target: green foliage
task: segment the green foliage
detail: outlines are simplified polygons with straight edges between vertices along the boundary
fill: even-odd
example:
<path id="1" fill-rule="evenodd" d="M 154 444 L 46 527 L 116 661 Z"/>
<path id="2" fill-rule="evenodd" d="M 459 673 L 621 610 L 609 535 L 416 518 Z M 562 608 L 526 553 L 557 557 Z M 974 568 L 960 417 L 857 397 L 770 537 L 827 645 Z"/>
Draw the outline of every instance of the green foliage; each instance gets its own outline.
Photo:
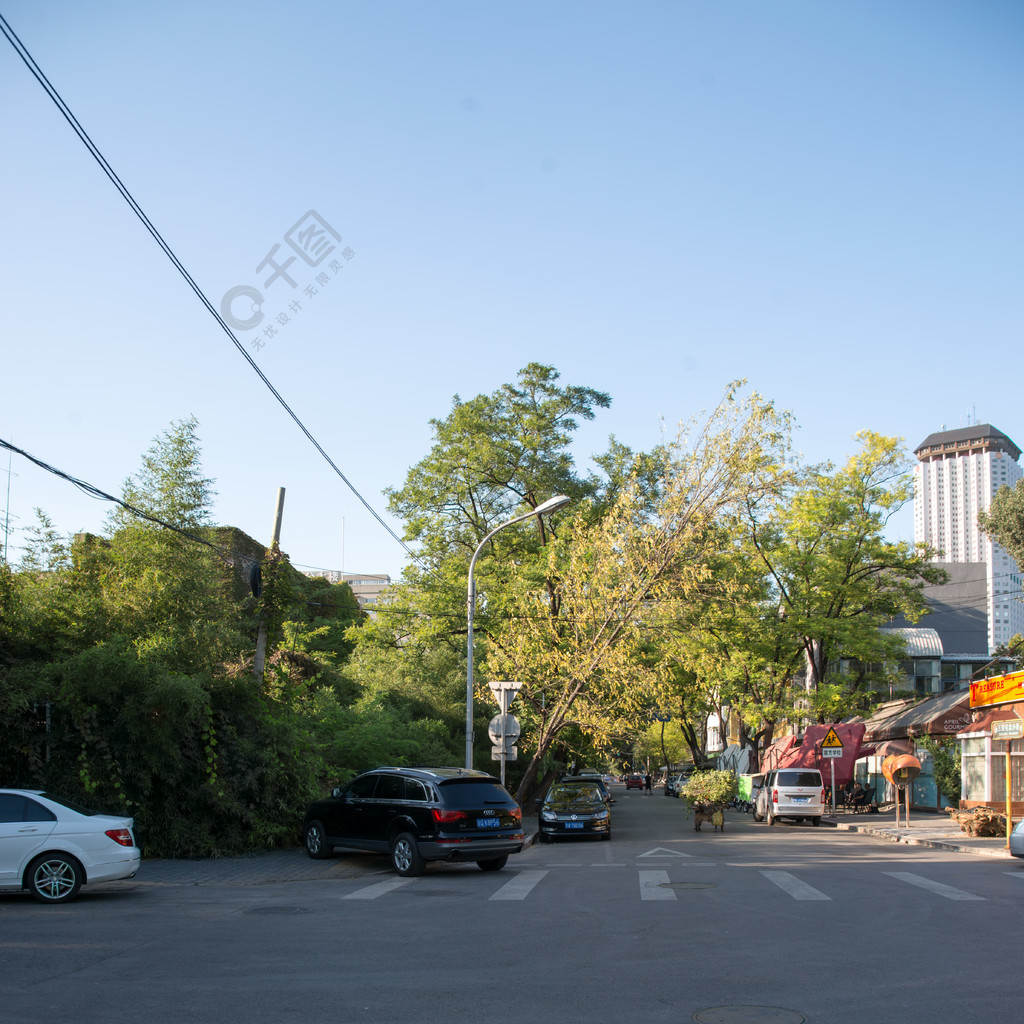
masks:
<path id="1" fill-rule="evenodd" d="M 961 743 L 953 737 L 937 739 L 931 736 L 922 736 L 917 738 L 917 743 L 928 751 L 932 757 L 932 771 L 938 790 L 955 806 L 959 806 L 961 795 Z"/>
<path id="2" fill-rule="evenodd" d="M 981 529 L 998 542 L 1011 556 L 1019 566 L 1024 566 L 1024 480 L 1020 480 L 1013 488 L 1006 486 L 1000 487 L 993 498 L 987 511 L 983 510 L 978 512 L 978 523 Z"/>
<path id="3" fill-rule="evenodd" d="M 122 493 L 134 507 L 179 529 L 169 529 L 121 509 L 110 517 L 111 536 L 62 540 L 45 514 L 39 512 L 19 572 L 0 565 L 0 719 L 4 724 L 4 743 L 0 747 L 0 779 L 49 788 L 103 809 L 133 815 L 147 855 L 188 856 L 234 853 L 297 841 L 303 806 L 348 768 L 327 759 L 344 753 L 337 735 L 359 717 L 348 708 L 360 690 L 341 674 L 352 643 L 345 633 L 363 619 L 350 587 L 305 579 L 278 552 L 270 560 L 265 604 L 279 642 L 271 651 L 265 686 L 256 683 L 250 666 L 259 606 L 250 591 L 249 568 L 264 549 L 239 532 L 210 526 L 211 483 L 201 472 L 195 422 L 187 420 L 158 438 Z M 419 749 L 432 749 L 438 730 L 427 723 L 418 728 Z"/>
<path id="4" fill-rule="evenodd" d="M 320 791 L 328 769 L 321 752 L 330 743 L 322 730 L 337 709 L 324 693 L 315 701 L 303 690 L 275 698 L 260 693 L 253 678 L 217 679 L 199 674 L 186 675 L 140 659 L 132 648 L 116 643 L 99 645 L 32 674 L 24 669 L 6 678 L 3 708 L 19 749 L 5 748 L 3 770 L 18 771 L 25 784 L 39 784 L 97 807 L 134 816 L 142 844 L 149 856 L 201 856 L 243 852 L 295 841 L 301 807 Z M 41 734 L 37 728 L 47 706 L 50 724 Z"/>
<path id="5" fill-rule="evenodd" d="M 694 773 L 680 789 L 679 795 L 691 805 L 698 804 L 728 804 L 736 797 L 738 790 L 738 779 L 733 771 L 701 771 Z"/>
<path id="6" fill-rule="evenodd" d="M 890 662 L 903 654 L 900 638 L 879 629 L 899 614 L 914 622 L 924 612 L 923 585 L 942 581 L 946 574 L 928 562 L 930 552 L 884 538 L 887 520 L 913 496 L 913 483 L 908 460 L 900 441 L 865 431 L 858 435 L 861 448 L 838 472 L 830 466 L 814 467 L 795 476 L 766 515 L 753 513 L 747 518 L 751 546 L 770 584 L 768 605 L 784 623 L 785 631 L 798 642 L 808 667 L 810 689 L 815 690 L 831 682 L 841 658 L 865 664 Z"/>

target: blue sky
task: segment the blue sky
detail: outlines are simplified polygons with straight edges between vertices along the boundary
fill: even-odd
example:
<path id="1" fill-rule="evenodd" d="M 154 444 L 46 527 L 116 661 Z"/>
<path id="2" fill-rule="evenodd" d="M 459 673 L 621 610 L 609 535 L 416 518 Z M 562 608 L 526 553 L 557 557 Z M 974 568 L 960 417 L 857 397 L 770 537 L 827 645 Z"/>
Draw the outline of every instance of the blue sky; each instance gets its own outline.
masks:
<path id="1" fill-rule="evenodd" d="M 809 460 L 846 459 L 861 428 L 904 437 L 911 449 L 933 431 L 978 419 L 1024 442 L 1015 378 L 1021 349 L 1024 6 L 1010 0 L 833 3 L 772 0 L 742 2 L 550 3 L 155 2 L 0 0 L 0 11 L 213 304 L 239 284 L 262 291 L 264 323 L 236 335 L 348 479 L 399 534 L 383 497 L 430 448 L 429 418 L 445 416 L 453 397 L 493 391 L 533 360 L 556 365 L 564 381 L 610 392 L 613 406 L 579 429 L 575 450 L 581 466 L 614 435 L 637 449 L 657 444 L 663 422 L 672 425 L 714 405 L 730 379 L 741 378 L 796 417 L 798 447 Z M 215 519 L 269 541 L 278 486 L 287 488 L 281 545 L 297 565 L 400 574 L 406 554 L 311 447 L 172 267 L 6 41 L 0 39 L 0 292 L 4 300 L 0 437 L 113 494 L 172 420 L 197 417 L 207 474 L 216 479 Z M 0 459 L 0 524 L 9 511 L 14 549 L 39 505 L 63 533 L 102 529 L 108 507 L 18 457 Z M 341 239 L 321 265 L 296 257 L 289 284 L 258 264 L 295 255 L 284 236 L 311 211 Z M 912 518 L 901 514 L 893 535 L 912 538 Z"/>

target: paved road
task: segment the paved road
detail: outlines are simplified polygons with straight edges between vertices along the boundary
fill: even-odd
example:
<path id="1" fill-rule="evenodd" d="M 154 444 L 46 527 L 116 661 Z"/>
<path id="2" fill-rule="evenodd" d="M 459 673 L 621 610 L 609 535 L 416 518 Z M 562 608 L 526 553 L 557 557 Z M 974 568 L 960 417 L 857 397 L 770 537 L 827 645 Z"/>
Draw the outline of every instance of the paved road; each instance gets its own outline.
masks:
<path id="1" fill-rule="evenodd" d="M 61 908 L 44 908 L 21 896 L 0 896 L 0 965 L 5 993 L 0 1018 L 5 1024 L 34 1024 L 45 1015 L 82 1024 L 128 1021 L 181 1022 L 475 1022 L 507 1017 L 519 1024 L 643 1021 L 647 1024 L 690 1021 L 865 1022 L 881 1019 L 917 1024 L 1019 1018 L 1016 961 L 1024 903 L 1024 870 L 1017 862 L 893 844 L 839 829 L 756 825 L 748 817 L 730 816 L 724 834 L 694 832 L 678 801 L 619 791 L 612 841 L 531 847 L 500 873 L 482 873 L 473 865 L 434 865 L 419 879 L 399 879 L 381 858 L 360 855 L 313 863 L 300 850 L 216 862 L 147 863 L 137 880 L 84 891 L 78 902 Z"/>

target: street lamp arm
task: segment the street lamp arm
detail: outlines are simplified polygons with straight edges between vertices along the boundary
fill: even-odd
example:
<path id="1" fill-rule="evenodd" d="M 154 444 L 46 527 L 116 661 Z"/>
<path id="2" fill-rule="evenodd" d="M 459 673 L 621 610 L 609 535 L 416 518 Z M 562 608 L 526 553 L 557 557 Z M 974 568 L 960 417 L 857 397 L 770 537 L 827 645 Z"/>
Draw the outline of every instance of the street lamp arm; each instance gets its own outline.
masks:
<path id="1" fill-rule="evenodd" d="M 467 675 L 466 698 L 466 728 L 465 735 L 466 769 L 472 769 L 473 763 L 473 626 L 475 610 L 475 596 L 474 575 L 475 565 L 481 551 L 491 538 L 501 530 L 534 517 L 554 511 L 567 505 L 571 499 L 564 495 L 556 495 L 527 512 L 503 523 L 491 530 L 480 542 L 473 553 L 469 566 L 467 592 Z"/>

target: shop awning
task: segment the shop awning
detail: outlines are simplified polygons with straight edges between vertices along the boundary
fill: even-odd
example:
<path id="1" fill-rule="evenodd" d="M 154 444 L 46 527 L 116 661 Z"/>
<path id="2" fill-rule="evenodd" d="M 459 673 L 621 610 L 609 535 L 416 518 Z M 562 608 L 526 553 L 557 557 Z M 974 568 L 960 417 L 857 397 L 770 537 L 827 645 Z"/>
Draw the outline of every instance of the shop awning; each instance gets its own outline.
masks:
<path id="1" fill-rule="evenodd" d="M 914 754 L 914 741 L 909 739 L 886 740 L 879 742 L 871 747 L 869 753 L 867 747 L 861 756 L 869 756 L 869 754 L 882 758 L 892 755 Z"/>
<path id="2" fill-rule="evenodd" d="M 895 713 L 878 714 L 867 719 L 865 741 L 876 743 L 888 740 L 908 739 L 921 735 L 952 735 L 971 722 L 970 691 L 962 690 L 923 699 Z"/>

